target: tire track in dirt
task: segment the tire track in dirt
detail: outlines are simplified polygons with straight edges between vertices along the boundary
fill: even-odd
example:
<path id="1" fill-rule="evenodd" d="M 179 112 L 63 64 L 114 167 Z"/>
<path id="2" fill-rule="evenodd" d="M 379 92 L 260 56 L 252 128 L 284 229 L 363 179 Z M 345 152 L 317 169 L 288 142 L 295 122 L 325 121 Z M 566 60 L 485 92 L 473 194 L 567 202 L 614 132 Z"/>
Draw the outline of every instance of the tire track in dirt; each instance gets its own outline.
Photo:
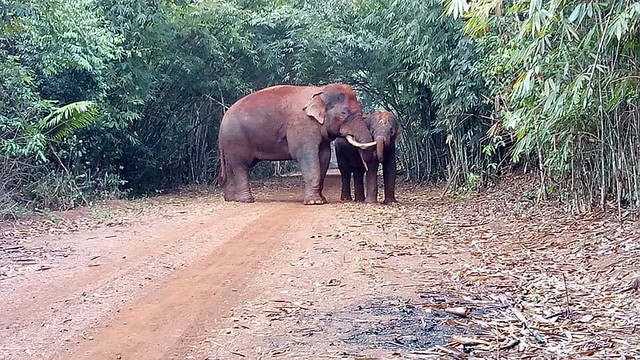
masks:
<path id="1" fill-rule="evenodd" d="M 205 258 L 171 277 L 156 291 L 150 292 L 120 311 L 117 317 L 98 326 L 92 336 L 93 340 L 83 342 L 77 348 L 58 353 L 54 358 L 95 359 L 109 358 L 138 359 L 181 358 L 181 354 L 189 344 L 196 344 L 205 337 L 208 327 L 212 326 L 241 298 L 248 295 L 243 292 L 245 284 L 260 266 L 260 262 L 279 246 L 284 236 L 304 223 L 304 217 L 313 216 L 318 212 L 297 203 L 246 204 L 244 208 L 253 212 L 261 208 L 267 208 L 260 216 L 244 225 L 240 231 L 224 240 L 223 244 L 209 252 Z M 217 219 L 228 226 L 235 222 L 247 222 L 242 213 L 233 218 Z M 210 237 L 218 237 L 221 233 L 211 233 Z"/>
<path id="2" fill-rule="evenodd" d="M 60 267 L 51 270 L 40 278 L 39 289 L 35 289 L 26 297 L 14 297 L 6 300 L 5 304 L 0 312 L 2 323 L 14 323 L 19 320 L 22 312 L 28 312 L 34 315 L 43 309 L 43 303 L 69 302 L 78 291 L 92 294 L 104 289 L 111 284 L 123 279 L 125 275 L 146 269 L 151 262 L 159 260 L 169 249 L 174 248 L 184 239 L 192 238 L 198 228 L 211 227 L 211 219 L 205 216 L 188 219 L 192 222 L 185 224 L 147 224 L 148 228 L 140 232 L 136 228 L 111 230 L 99 229 L 87 234 L 78 234 L 69 242 L 82 243 L 84 247 L 99 247 L 101 241 L 110 241 L 112 245 L 95 251 L 100 253 L 109 252 L 108 255 L 96 256 L 95 262 L 85 259 L 75 258 L 84 264 L 64 264 Z M 229 213 L 222 216 L 234 216 L 242 210 L 230 209 Z M 123 230 L 130 233 L 139 232 L 133 235 L 122 234 Z M 55 239 L 49 242 L 57 241 L 64 242 L 64 239 Z M 120 241 L 109 240 L 118 236 Z"/>
<path id="3" fill-rule="evenodd" d="M 193 262 L 221 244 L 230 236 L 240 231 L 243 225 L 238 219 L 255 220 L 268 209 L 257 209 L 250 214 L 240 206 L 215 206 L 210 210 L 216 214 L 202 215 L 202 209 L 197 215 L 183 216 L 170 219 L 165 217 L 139 221 L 130 227 L 103 228 L 61 237 L 46 237 L 24 240 L 30 246 L 39 246 L 53 244 L 65 244 L 76 248 L 76 253 L 63 259 L 48 271 L 29 273 L 0 282 L 0 359 L 49 358 L 55 352 L 92 337 L 89 331 L 141 295 L 154 290 L 164 278 Z M 91 254 L 102 254 L 95 262 L 89 261 Z"/>
<path id="4" fill-rule="evenodd" d="M 62 235 L 46 235 L 18 240 L 24 248 L 72 248 L 69 256 L 39 259 L 50 266 L 47 271 L 24 271 L 0 282 L 0 359 L 125 359 L 183 358 L 201 345 L 202 341 L 237 302 L 256 295 L 246 289 L 246 283 L 264 272 L 264 260 L 281 261 L 272 259 L 288 240 L 308 240 L 312 223 L 317 225 L 336 210 L 331 206 L 311 207 L 302 205 L 299 198 L 301 190 L 296 179 L 289 179 L 284 184 L 256 189 L 260 200 L 252 204 L 225 203 L 215 196 L 161 199 L 141 203 L 145 211 L 124 216 L 125 222 Z M 337 196 L 336 179 L 332 179 L 333 188 L 328 190 L 332 199 Z"/>

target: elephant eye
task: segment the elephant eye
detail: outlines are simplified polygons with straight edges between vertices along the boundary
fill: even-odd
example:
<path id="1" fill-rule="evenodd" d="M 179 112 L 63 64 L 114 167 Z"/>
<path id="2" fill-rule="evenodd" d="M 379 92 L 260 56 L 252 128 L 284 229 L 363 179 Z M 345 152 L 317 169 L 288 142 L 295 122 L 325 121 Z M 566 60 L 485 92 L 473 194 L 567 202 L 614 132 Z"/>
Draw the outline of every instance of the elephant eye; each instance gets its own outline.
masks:
<path id="1" fill-rule="evenodd" d="M 344 104 L 345 96 L 344 94 L 339 93 L 339 94 L 331 96 L 327 99 L 327 108 L 331 109 L 341 105 Z"/>

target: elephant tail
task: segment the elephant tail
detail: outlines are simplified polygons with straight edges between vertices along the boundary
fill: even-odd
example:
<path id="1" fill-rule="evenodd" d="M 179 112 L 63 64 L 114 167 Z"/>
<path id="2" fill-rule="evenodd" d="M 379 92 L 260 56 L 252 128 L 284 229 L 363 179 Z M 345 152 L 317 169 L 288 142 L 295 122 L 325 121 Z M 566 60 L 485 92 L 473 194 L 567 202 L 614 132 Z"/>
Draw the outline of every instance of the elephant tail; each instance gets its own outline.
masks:
<path id="1" fill-rule="evenodd" d="M 225 158 L 224 151 L 221 147 L 219 150 L 220 166 L 220 171 L 218 181 L 218 185 L 222 186 L 223 185 L 225 184 L 227 177 L 226 161 Z"/>

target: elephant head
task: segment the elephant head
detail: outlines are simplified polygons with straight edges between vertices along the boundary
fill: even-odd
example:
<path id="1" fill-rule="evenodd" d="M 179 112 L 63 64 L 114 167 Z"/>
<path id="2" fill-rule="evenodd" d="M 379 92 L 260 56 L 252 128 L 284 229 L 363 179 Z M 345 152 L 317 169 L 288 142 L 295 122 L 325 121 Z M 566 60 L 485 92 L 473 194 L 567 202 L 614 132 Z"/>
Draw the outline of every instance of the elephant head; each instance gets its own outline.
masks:
<path id="1" fill-rule="evenodd" d="M 365 120 L 374 140 L 376 149 L 376 156 L 379 162 L 383 163 L 388 152 L 395 149 L 395 144 L 401 139 L 402 133 L 402 129 L 397 118 L 392 113 L 384 111 L 377 111 L 368 115 Z"/>
<path id="2" fill-rule="evenodd" d="M 329 138 L 344 137 L 353 145 L 360 148 L 360 154 L 364 164 L 369 162 L 370 153 L 365 151 L 372 148 L 377 145 L 373 140 L 372 135 L 364 119 L 361 106 L 357 99 L 356 94 L 350 86 L 345 84 L 328 84 L 312 95 L 312 97 L 303 109 L 307 115 L 317 120 L 325 129 Z"/>

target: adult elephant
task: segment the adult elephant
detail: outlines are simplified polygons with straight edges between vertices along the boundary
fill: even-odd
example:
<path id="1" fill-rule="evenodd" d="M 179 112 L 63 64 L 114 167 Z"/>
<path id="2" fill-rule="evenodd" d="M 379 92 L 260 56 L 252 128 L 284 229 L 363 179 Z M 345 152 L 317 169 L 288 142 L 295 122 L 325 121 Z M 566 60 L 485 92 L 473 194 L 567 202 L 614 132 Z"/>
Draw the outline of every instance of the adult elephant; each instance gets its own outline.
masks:
<path id="1" fill-rule="evenodd" d="M 371 135 L 363 119 L 362 109 L 350 85 L 335 83 L 320 87 L 283 85 L 266 88 L 247 95 L 232 105 L 225 114 L 220 125 L 219 138 L 219 148 L 221 163 L 220 181 L 224 189 L 224 198 L 228 201 L 253 202 L 254 198 L 249 185 L 249 169 L 261 160 L 270 160 L 274 161 L 296 159 L 299 163 L 304 182 L 304 204 L 324 204 L 326 200 L 322 193 L 324 180 L 330 159 L 330 142 L 337 137 L 346 137 L 352 142 L 364 148 L 374 146 Z"/>
<path id="2" fill-rule="evenodd" d="M 353 174 L 355 201 L 377 202 L 377 193 L 378 189 L 377 178 L 378 165 L 382 163 L 383 169 L 384 191 L 384 203 L 396 202 L 395 193 L 396 169 L 396 144 L 401 137 L 402 129 L 397 118 L 391 113 L 387 111 L 377 111 L 366 116 L 365 121 L 376 143 L 374 156 L 368 155 L 359 155 L 363 150 L 358 148 L 359 144 L 352 145 L 341 139 L 337 139 L 335 144 L 338 166 L 342 177 L 341 200 L 346 201 L 352 200 L 351 193 L 351 178 Z M 363 181 L 366 173 L 366 185 Z M 367 159 L 364 164 L 362 158 Z"/>

